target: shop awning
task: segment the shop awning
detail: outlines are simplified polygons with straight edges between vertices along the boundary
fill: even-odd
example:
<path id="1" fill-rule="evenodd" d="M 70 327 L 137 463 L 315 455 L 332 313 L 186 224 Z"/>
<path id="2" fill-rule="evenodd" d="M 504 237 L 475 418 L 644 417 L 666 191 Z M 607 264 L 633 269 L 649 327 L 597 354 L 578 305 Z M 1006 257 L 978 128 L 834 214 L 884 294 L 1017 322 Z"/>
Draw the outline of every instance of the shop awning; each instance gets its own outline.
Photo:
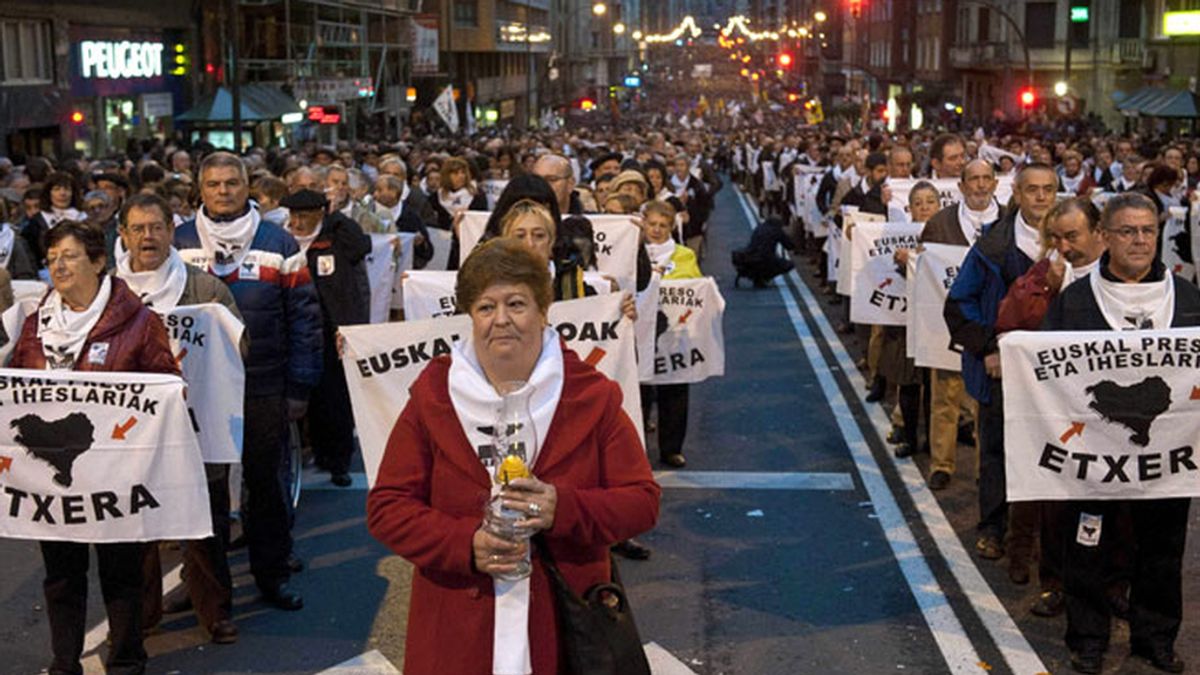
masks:
<path id="1" fill-rule="evenodd" d="M 1200 117 L 1200 104 L 1196 95 L 1186 90 L 1167 89 L 1156 87 L 1145 87 L 1125 97 L 1116 103 L 1116 108 L 1124 114 L 1131 116 L 1140 115 L 1165 118 L 1191 118 Z"/>
<path id="2" fill-rule="evenodd" d="M 285 114 L 303 112 L 296 101 L 275 86 L 260 84 L 242 84 L 240 88 L 240 102 L 241 118 L 243 122 L 252 122 L 278 119 Z M 175 118 L 175 121 L 221 123 L 228 123 L 233 121 L 233 104 L 231 91 L 224 87 L 219 87 L 215 94 L 203 97 L 191 109 Z"/>

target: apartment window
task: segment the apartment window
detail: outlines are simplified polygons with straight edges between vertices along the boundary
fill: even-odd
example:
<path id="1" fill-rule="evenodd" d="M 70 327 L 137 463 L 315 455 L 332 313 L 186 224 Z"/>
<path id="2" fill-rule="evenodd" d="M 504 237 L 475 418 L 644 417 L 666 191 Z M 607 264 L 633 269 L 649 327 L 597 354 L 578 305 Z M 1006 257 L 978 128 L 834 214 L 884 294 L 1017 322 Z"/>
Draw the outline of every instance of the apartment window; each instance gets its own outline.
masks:
<path id="1" fill-rule="evenodd" d="M 1027 43 L 1030 48 L 1051 48 L 1055 46 L 1056 2 L 1030 2 L 1026 4 L 1025 23 L 1024 31 Z"/>
<path id="2" fill-rule="evenodd" d="M 53 81 L 53 66 L 50 23 L 46 21 L 32 21 L 0 20 L 0 84 L 12 85 L 49 83 Z"/>
<path id="3" fill-rule="evenodd" d="M 1118 25 L 1118 38 L 1141 38 L 1142 11 L 1142 2 L 1139 0 L 1126 0 L 1121 3 L 1119 20 Z"/>
<path id="4" fill-rule="evenodd" d="M 931 52 L 931 58 L 932 66 L 931 70 L 940 71 L 940 59 L 941 53 L 940 36 L 934 36 Z"/>
<path id="5" fill-rule="evenodd" d="M 479 22 L 478 11 L 478 0 L 454 0 L 453 11 L 453 16 L 455 24 L 459 26 L 472 27 L 477 27 Z"/>

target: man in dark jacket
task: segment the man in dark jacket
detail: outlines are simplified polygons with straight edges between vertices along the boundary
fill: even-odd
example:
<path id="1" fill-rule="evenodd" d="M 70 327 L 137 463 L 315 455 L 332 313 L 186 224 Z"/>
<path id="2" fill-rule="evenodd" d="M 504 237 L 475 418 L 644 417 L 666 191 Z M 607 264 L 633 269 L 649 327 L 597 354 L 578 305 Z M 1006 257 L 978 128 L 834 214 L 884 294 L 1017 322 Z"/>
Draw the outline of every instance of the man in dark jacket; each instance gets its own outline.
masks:
<path id="1" fill-rule="evenodd" d="M 328 202 L 322 193 L 310 190 L 301 190 L 284 198 L 280 203 L 290 211 L 289 229 L 306 255 L 309 272 L 316 286 L 321 308 L 323 333 L 323 368 L 320 382 L 313 391 L 308 416 L 313 449 L 318 466 L 331 472 L 331 482 L 340 487 L 348 487 L 351 483 L 349 469 L 354 447 L 354 427 L 349 393 L 335 341 L 339 326 L 369 323 L 370 292 L 364 259 L 371 252 L 371 242 L 355 222 L 339 212 L 326 213 Z"/>
<path id="2" fill-rule="evenodd" d="M 288 562 L 292 549 L 288 505 L 280 478 L 286 444 L 288 421 L 301 419 L 307 409 L 310 390 L 320 379 L 322 365 L 321 316 L 317 296 L 306 261 L 293 237 L 276 224 L 264 221 L 248 202 L 249 188 L 245 166 L 237 156 L 221 151 L 206 156 L 200 167 L 200 190 L 203 204 L 192 221 L 186 222 L 176 230 L 175 243 L 183 259 L 215 274 L 229 286 L 244 317 L 250 338 L 250 352 L 246 364 L 245 424 L 242 461 L 247 497 L 242 515 L 252 574 L 265 600 L 284 610 L 302 609 L 302 596 L 288 586 L 291 572 Z"/>
<path id="3" fill-rule="evenodd" d="M 1181 570 L 1188 526 L 1189 498 L 1071 501 L 1064 503 L 1063 519 L 1069 533 L 1087 516 L 1101 523 L 1097 545 L 1086 545 L 1073 536 L 1066 541 L 1064 573 L 1067 611 L 1066 645 L 1071 652 L 1071 667 L 1082 673 L 1101 673 L 1110 634 L 1107 565 L 1116 547 L 1123 545 L 1117 528 L 1110 526 L 1120 509 L 1128 509 L 1133 522 L 1134 575 L 1131 581 L 1130 644 L 1133 655 L 1145 659 L 1159 671 L 1181 673 L 1186 666 L 1173 650 L 1182 619 Z M 1111 284 L 1113 291 L 1101 294 L 1087 277 L 1072 284 L 1052 302 L 1041 327 L 1049 331 L 1094 331 L 1154 329 L 1200 326 L 1200 290 L 1180 277 L 1172 277 L 1154 253 L 1159 230 L 1155 205 L 1142 195 L 1130 193 L 1111 198 L 1100 220 L 1107 251 L 1100 259 L 1100 284 Z M 1153 293 L 1140 294 L 1134 301 L 1115 291 L 1126 284 L 1157 286 Z M 1165 302 L 1174 294 L 1173 307 Z"/>
<path id="4" fill-rule="evenodd" d="M 866 176 L 843 197 L 841 205 L 858 207 L 861 212 L 887 216 L 888 210 L 882 194 L 883 186 L 888 176 L 887 156 L 881 152 L 871 152 L 866 159 Z"/>
<path id="5" fill-rule="evenodd" d="M 943 313 L 953 341 L 962 348 L 962 375 L 967 391 L 979 404 L 980 453 L 979 468 L 979 497 L 980 519 L 977 529 L 976 551 L 982 558 L 996 560 L 1004 556 L 1003 542 L 1007 528 L 1007 508 L 1004 458 L 1003 411 L 997 338 L 994 327 L 1000 304 L 1012 284 L 1029 269 L 1040 254 L 1040 236 L 1037 226 L 1054 203 L 1058 178 L 1050 166 L 1034 163 L 1024 168 L 1016 177 L 1014 194 L 1018 207 L 987 229 L 980 240 L 972 246 L 947 297 Z"/>

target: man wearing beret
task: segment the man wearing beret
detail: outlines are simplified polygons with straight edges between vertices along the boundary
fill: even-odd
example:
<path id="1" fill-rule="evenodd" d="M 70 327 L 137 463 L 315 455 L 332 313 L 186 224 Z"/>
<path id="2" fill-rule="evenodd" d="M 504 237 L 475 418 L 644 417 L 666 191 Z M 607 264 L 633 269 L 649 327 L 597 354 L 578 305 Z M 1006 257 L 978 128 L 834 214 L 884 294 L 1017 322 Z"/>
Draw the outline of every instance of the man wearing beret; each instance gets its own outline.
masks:
<path id="1" fill-rule="evenodd" d="M 321 380 L 312 393 L 307 415 L 313 450 L 318 466 L 330 472 L 332 482 L 340 488 L 351 485 L 349 470 L 354 448 L 353 420 L 349 395 L 337 347 L 336 335 L 339 326 L 369 323 L 370 292 L 364 259 L 371 252 L 371 242 L 354 221 L 337 213 L 327 214 L 328 201 L 323 193 L 307 189 L 302 189 L 283 198 L 281 205 L 289 209 L 290 217 L 288 227 L 306 257 L 310 274 L 316 286 L 321 308 L 324 364 Z"/>

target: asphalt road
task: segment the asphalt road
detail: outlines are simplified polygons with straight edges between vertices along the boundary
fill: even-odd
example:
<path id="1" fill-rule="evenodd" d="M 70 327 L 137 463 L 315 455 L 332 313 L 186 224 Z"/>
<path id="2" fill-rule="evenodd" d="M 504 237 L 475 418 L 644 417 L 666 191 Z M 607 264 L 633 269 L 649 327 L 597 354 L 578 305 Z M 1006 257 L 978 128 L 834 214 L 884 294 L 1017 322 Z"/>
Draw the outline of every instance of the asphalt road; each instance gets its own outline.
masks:
<path id="1" fill-rule="evenodd" d="M 971 553 L 975 513 L 972 452 L 961 447 L 959 473 L 950 489 L 935 496 L 922 486 L 927 457 L 895 461 L 879 433 L 887 427 L 882 408 L 862 403 L 862 379 L 853 366 L 866 343 L 858 336 L 836 336 L 831 329 L 843 312 L 816 288 L 806 256 L 797 257 L 799 272 L 767 289 L 734 288 L 729 252 L 749 240 L 751 207 L 729 185 L 719 194 L 702 269 L 717 280 L 725 299 L 726 377 L 692 386 L 686 470 L 665 474 L 660 525 L 641 539 L 655 550 L 649 562 L 620 562 L 641 633 L 695 673 L 760 675 L 806 673 L 1004 673 L 1067 672 L 1062 619 L 1038 619 L 1028 614 L 1037 583 L 1020 589 L 1009 584 L 1002 565 L 976 560 Z M 314 673 L 353 662 L 333 672 L 390 673 L 402 664 L 410 567 L 369 538 L 364 525 L 365 490 L 332 488 L 322 474 L 311 474 L 296 519 L 296 550 L 308 567 L 293 580 L 307 602 L 302 612 L 277 612 L 258 601 L 243 549 L 230 553 L 236 583 L 235 614 L 242 638 L 235 646 L 210 645 L 190 614 L 169 615 L 147 640 L 151 673 Z M 37 673 L 49 662 L 49 634 L 41 597 L 41 558 L 32 542 L 0 540 L 0 673 Z M 103 606 L 93 573 L 87 672 L 101 672 Z M 1151 671 L 1126 659 L 1127 629 L 1117 621 L 1106 673 L 1139 673 Z M 1200 660 L 1200 635 L 1187 614 L 1177 648 L 1185 659 Z M 1191 545 L 1185 571 L 1185 595 L 1189 609 L 1200 601 L 1195 582 L 1200 553 Z M 179 556 L 165 550 L 165 573 Z"/>

